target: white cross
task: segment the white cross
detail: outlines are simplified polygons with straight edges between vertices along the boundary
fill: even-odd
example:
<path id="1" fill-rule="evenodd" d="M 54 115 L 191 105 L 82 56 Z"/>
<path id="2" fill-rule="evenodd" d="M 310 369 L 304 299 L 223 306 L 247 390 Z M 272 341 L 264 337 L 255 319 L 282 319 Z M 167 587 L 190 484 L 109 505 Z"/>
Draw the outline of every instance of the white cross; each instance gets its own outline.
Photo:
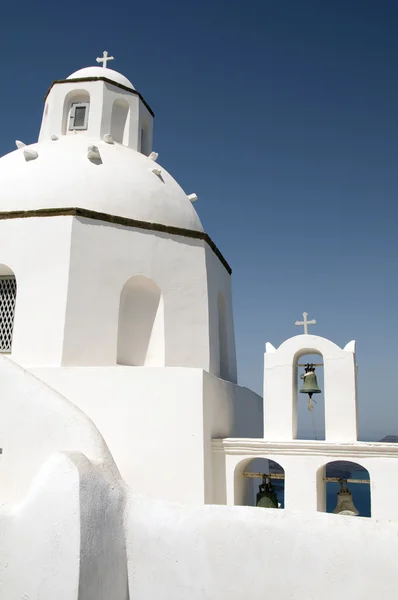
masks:
<path id="1" fill-rule="evenodd" d="M 316 320 L 307 321 L 309 320 L 307 318 L 309 313 L 305 312 L 303 314 L 303 318 L 304 320 L 302 322 L 298 321 L 295 322 L 295 325 L 298 326 L 303 325 L 304 327 L 304 334 L 308 334 L 308 325 L 316 324 Z"/>
<path id="2" fill-rule="evenodd" d="M 106 51 L 103 52 L 103 57 L 97 57 L 96 60 L 99 63 L 103 63 L 103 67 L 106 68 L 107 68 L 107 62 L 111 60 L 115 60 L 113 56 L 108 56 L 108 52 Z"/>

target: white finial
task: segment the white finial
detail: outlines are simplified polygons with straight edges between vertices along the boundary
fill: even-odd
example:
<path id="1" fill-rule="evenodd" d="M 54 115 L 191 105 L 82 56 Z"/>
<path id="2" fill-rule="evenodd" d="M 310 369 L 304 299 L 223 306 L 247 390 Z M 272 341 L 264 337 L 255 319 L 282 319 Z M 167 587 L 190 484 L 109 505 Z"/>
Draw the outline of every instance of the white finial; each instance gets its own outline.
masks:
<path id="1" fill-rule="evenodd" d="M 94 145 L 90 145 L 88 148 L 87 157 L 89 160 L 94 161 L 101 161 L 101 156 L 98 147 Z"/>
<path id="2" fill-rule="evenodd" d="M 29 150 L 27 149 L 23 151 L 23 154 L 26 162 L 28 162 L 37 159 L 39 155 L 38 156 L 38 152 L 35 150 Z"/>
<path id="3" fill-rule="evenodd" d="M 103 63 L 103 67 L 106 68 L 107 68 L 107 62 L 111 60 L 115 60 L 113 56 L 108 56 L 108 52 L 106 51 L 103 52 L 103 57 L 97 57 L 96 60 L 99 63 Z"/>
<path id="4" fill-rule="evenodd" d="M 20 149 L 25 146 L 26 146 L 26 144 L 19 140 L 16 140 L 15 143 L 17 148 Z"/>
<path id="5" fill-rule="evenodd" d="M 156 161 L 159 155 L 158 154 L 158 153 L 153 151 L 153 153 L 152 151 L 148 157 L 150 159 L 154 161 Z"/>
<path id="6" fill-rule="evenodd" d="M 198 196 L 194 193 L 187 195 L 188 198 L 192 203 L 198 200 Z"/>
<path id="7" fill-rule="evenodd" d="M 296 321 L 295 324 L 297 326 L 303 325 L 304 327 L 304 334 L 308 334 L 308 325 L 316 324 L 316 320 L 314 320 L 308 321 L 308 314 L 309 313 L 305 312 L 303 314 L 303 321 Z"/>
<path id="8" fill-rule="evenodd" d="M 108 144 L 114 144 L 114 140 L 111 134 L 105 134 L 103 138 L 104 142 L 106 142 Z"/>

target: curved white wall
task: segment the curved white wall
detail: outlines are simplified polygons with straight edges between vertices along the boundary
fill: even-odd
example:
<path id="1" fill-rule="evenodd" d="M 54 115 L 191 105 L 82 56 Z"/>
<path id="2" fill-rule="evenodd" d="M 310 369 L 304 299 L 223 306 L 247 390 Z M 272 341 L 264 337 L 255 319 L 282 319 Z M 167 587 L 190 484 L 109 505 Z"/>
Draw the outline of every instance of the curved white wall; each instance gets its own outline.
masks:
<path id="1" fill-rule="evenodd" d="M 103 462 L 116 474 L 117 469 L 103 439 L 94 425 L 86 415 L 48 386 L 4 356 L 0 356 L 0 411 L 2 416 L 0 420 L 0 445 L 2 452 L 0 459 L 0 498 L 2 502 L 16 502 L 21 500 L 27 492 L 35 476 L 45 461 L 55 452 L 68 450 L 84 452 L 90 459 Z"/>

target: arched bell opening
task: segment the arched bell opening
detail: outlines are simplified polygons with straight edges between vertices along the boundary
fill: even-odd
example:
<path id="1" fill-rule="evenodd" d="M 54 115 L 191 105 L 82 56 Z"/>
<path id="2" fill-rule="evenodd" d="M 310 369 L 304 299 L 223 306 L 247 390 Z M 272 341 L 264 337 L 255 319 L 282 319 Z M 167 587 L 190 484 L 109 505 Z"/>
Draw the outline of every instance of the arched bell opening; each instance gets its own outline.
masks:
<path id="1" fill-rule="evenodd" d="M 248 459 L 238 464 L 235 470 L 235 477 L 234 486 L 235 490 L 234 503 L 236 505 L 252 506 L 262 508 L 284 508 L 285 500 L 285 473 L 283 467 L 278 463 L 270 459 L 264 458 Z"/>
<path id="2" fill-rule="evenodd" d="M 325 425 L 324 378 L 323 355 L 315 350 L 306 349 L 296 355 L 294 361 L 293 384 L 293 411 L 296 434 L 296 439 L 317 440 L 325 440 Z"/>
<path id="3" fill-rule="evenodd" d="M 317 475 L 318 483 L 318 511 L 341 515 L 352 516 L 371 517 L 371 495 L 370 476 L 368 470 L 361 465 L 351 461 L 332 461 L 320 468 Z"/>
<path id="4" fill-rule="evenodd" d="M 9 354 L 12 350 L 12 343 L 14 327 L 16 301 L 17 293 L 17 283 L 15 275 L 11 268 L 4 264 L 0 264 L 0 353 Z"/>

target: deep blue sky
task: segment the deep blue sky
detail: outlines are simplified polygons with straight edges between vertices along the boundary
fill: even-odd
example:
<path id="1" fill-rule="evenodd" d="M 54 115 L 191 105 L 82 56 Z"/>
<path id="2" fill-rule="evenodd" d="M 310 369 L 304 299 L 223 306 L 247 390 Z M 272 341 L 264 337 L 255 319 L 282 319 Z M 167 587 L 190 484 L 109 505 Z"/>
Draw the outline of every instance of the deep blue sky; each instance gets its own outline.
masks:
<path id="1" fill-rule="evenodd" d="M 376 439 L 386 433 L 398 433 L 398 312 L 397 307 L 398 277 L 397 195 L 398 191 L 398 3 L 394 0 L 245 0 L 168 0 L 68 3 L 19 1 L 2 7 L 0 26 L 1 76 L 1 117 L 0 155 L 14 149 L 15 138 L 30 142 L 37 140 L 44 94 L 53 80 L 63 78 L 79 68 L 93 64 L 105 48 L 117 59 L 109 65 L 129 77 L 155 111 L 155 148 L 160 154 L 159 161 L 175 176 L 187 193 L 196 192 L 200 200 L 195 204 L 204 225 L 233 268 L 234 303 L 240 382 L 261 393 L 265 340 L 277 345 L 298 332 L 293 323 L 305 310 L 318 320 L 313 331 L 342 345 L 356 338 L 359 369 L 360 437 Z"/>

